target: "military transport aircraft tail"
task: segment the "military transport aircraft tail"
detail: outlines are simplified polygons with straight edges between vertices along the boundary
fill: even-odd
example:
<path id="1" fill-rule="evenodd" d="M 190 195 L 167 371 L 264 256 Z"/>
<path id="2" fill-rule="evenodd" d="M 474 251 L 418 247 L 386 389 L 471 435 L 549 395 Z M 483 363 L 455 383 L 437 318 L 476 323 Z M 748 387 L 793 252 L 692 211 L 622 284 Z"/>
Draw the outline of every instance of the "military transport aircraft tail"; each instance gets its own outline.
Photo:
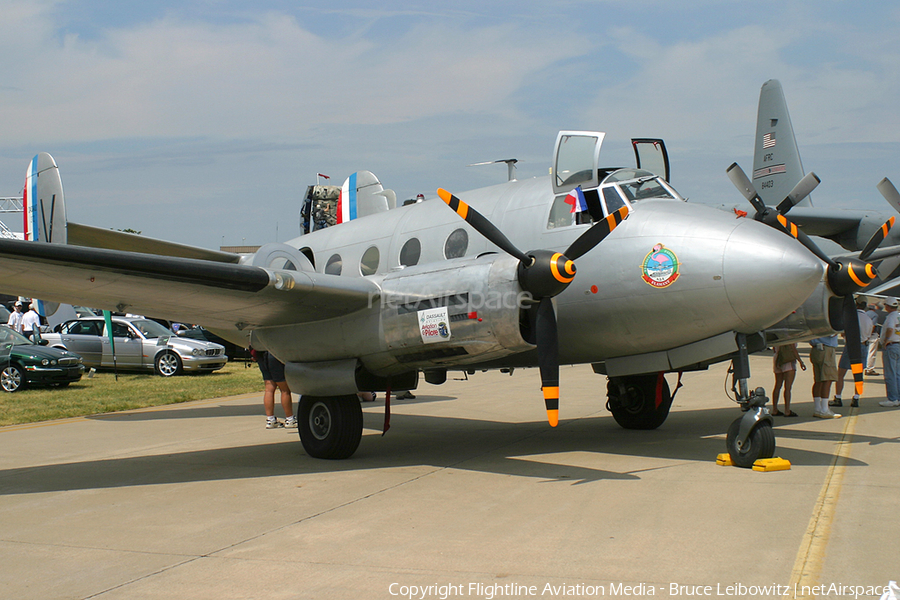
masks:
<path id="1" fill-rule="evenodd" d="M 754 186 L 766 205 L 778 205 L 804 176 L 799 152 L 782 87 L 778 80 L 773 79 L 765 82 L 760 91 L 756 133 L 754 148 L 753 175 Z M 808 196 L 799 206 L 813 206 Z"/>
<path id="2" fill-rule="evenodd" d="M 829 239 L 851 252 L 861 252 L 872 235 L 882 227 L 886 220 L 900 211 L 900 200 L 895 201 L 886 194 L 881 183 L 878 188 L 894 210 L 887 212 L 854 208 L 852 202 L 838 208 L 814 207 L 808 198 L 794 205 L 788 194 L 805 175 L 781 83 L 773 79 L 764 83 L 760 91 L 756 134 L 754 145 L 753 184 L 766 206 L 777 206 L 780 213 L 790 212 L 790 219 L 807 234 Z M 894 278 L 900 261 L 887 259 L 878 268 L 883 280 Z M 900 244 L 900 228 L 893 228 L 882 245 L 886 247 Z M 862 190 L 869 186 L 864 182 L 859 182 Z"/>

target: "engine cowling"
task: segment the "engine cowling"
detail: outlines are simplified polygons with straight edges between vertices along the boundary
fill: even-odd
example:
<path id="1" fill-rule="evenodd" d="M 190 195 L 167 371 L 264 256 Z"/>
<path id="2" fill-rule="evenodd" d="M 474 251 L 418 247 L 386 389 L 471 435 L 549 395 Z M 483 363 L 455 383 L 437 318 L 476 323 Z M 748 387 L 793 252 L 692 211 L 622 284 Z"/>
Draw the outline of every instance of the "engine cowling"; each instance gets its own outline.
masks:
<path id="1" fill-rule="evenodd" d="M 517 260 L 505 255 L 489 254 L 477 258 L 448 262 L 446 267 L 435 271 L 433 264 L 426 268 L 407 268 L 387 275 L 382 282 L 381 324 L 387 352 L 363 359 L 368 369 L 376 371 L 432 367 L 451 362 L 457 365 L 491 360 L 534 348 L 523 337 L 520 322 L 523 307 L 527 307 L 531 296 L 521 290 L 516 278 Z"/>
<path id="2" fill-rule="evenodd" d="M 817 286 L 814 292 L 792 313 L 777 323 L 765 329 L 767 345 L 780 345 L 799 341 L 803 341 L 826 335 L 830 335 L 837 331 L 843 330 L 843 323 L 841 313 L 841 298 L 834 294 L 823 279 Z"/>

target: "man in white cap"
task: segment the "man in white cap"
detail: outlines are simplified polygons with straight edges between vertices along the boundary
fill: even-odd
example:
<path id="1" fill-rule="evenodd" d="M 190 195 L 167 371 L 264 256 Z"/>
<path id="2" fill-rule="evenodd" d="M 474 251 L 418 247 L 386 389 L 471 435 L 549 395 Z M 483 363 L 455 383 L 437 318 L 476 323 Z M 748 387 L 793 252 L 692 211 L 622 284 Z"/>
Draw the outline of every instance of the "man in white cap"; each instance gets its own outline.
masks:
<path id="1" fill-rule="evenodd" d="M 884 302 L 884 307 L 887 314 L 883 325 L 880 339 L 883 350 L 882 356 L 887 399 L 878 404 L 885 407 L 900 407 L 900 314 L 898 310 L 900 303 L 896 297 L 889 297 Z"/>
<path id="2" fill-rule="evenodd" d="M 7 324 L 10 328 L 19 333 L 22 333 L 22 319 L 23 315 L 22 310 L 22 301 L 16 301 L 14 305 L 14 312 L 11 313 Z"/>

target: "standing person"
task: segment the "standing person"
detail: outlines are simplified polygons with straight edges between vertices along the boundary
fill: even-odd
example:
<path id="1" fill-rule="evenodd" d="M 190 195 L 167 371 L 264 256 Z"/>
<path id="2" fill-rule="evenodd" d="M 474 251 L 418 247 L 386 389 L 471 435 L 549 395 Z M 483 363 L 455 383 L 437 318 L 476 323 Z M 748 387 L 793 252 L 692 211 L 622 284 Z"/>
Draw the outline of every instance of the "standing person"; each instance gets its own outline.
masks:
<path id="1" fill-rule="evenodd" d="M 882 326 L 881 343 L 883 350 L 882 356 L 887 399 L 878 403 L 885 407 L 900 407 L 900 315 L 897 311 L 899 303 L 897 297 L 889 297 L 884 302 L 884 307 L 887 315 Z"/>
<path id="2" fill-rule="evenodd" d="M 16 301 L 14 305 L 14 312 L 11 313 L 7 324 L 10 328 L 21 334 L 22 330 L 21 324 L 23 316 L 22 309 L 22 301 Z"/>
<path id="3" fill-rule="evenodd" d="M 883 313 L 879 314 L 878 308 L 876 304 L 869 304 L 865 314 L 872 320 L 874 326 L 872 334 L 868 340 L 867 349 L 865 375 L 877 375 L 875 368 L 878 347 L 881 328 L 881 324 L 883 320 Z"/>
<path id="4" fill-rule="evenodd" d="M 800 368 L 805 371 L 806 366 L 799 355 L 796 344 L 786 344 L 777 347 L 774 359 L 773 370 L 775 377 L 775 386 L 772 393 L 772 401 L 773 405 L 772 416 L 798 417 L 797 413 L 793 412 L 790 407 L 792 396 L 792 386 L 796 376 L 796 365 L 799 361 Z M 784 389 L 784 413 L 778 411 L 778 400 L 783 385 Z"/>
<path id="5" fill-rule="evenodd" d="M 840 418 L 840 414 L 833 413 L 828 406 L 828 401 L 830 394 L 831 383 L 837 379 L 837 368 L 835 362 L 835 358 L 837 343 L 837 334 L 809 340 L 812 347 L 810 353 L 810 361 L 813 367 L 814 377 L 814 383 L 812 387 L 812 394 L 814 402 L 814 410 L 813 417 L 818 418 Z"/>
<path id="6" fill-rule="evenodd" d="M 861 298 L 856 300 L 857 316 L 859 325 L 860 339 L 862 341 L 860 351 L 863 357 L 867 355 L 866 342 L 871 336 L 874 329 L 874 325 L 871 319 L 865 312 L 867 304 L 865 300 Z M 835 392 L 834 399 L 827 404 L 832 407 L 842 407 L 842 394 L 845 376 L 848 370 L 851 370 L 851 364 L 848 350 L 846 337 L 844 335 L 845 345 L 838 366 L 838 373 L 835 385 Z M 855 391 L 851 403 L 851 407 L 859 407 L 859 396 Z"/>
<path id="7" fill-rule="evenodd" d="M 297 428 L 297 421 L 293 413 L 291 392 L 286 382 L 284 372 L 284 365 L 268 352 L 251 349 L 251 353 L 259 367 L 265 383 L 264 400 L 264 407 L 267 419 L 266 428 L 273 429 L 281 427 Z M 274 401 L 276 389 L 280 391 L 281 403 L 286 417 L 283 423 L 278 421 L 274 413 L 275 402 Z"/>
<path id="8" fill-rule="evenodd" d="M 40 331 L 40 316 L 36 310 L 35 303 L 32 302 L 28 311 L 22 316 L 21 325 L 23 334 L 31 340 L 35 331 Z"/>

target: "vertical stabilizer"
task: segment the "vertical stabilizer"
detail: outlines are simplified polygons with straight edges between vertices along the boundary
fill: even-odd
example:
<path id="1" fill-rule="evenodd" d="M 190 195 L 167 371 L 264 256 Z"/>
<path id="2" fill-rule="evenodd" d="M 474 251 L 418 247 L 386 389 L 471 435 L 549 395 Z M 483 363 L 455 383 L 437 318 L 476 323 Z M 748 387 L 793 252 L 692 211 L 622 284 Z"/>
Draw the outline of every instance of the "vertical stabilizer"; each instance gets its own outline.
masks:
<path id="1" fill-rule="evenodd" d="M 26 181 L 23 195 L 24 231 L 24 240 L 37 242 L 67 244 L 67 223 L 64 196 L 58 168 L 52 156 L 45 152 L 41 152 L 30 161 L 26 173 Z M 34 299 L 37 312 L 44 317 L 54 314 L 59 307 L 58 303 Z"/>
<path id="2" fill-rule="evenodd" d="M 790 193 L 793 188 L 804 176 L 801 160 L 782 87 L 779 81 L 772 79 L 763 84 L 760 93 L 756 134 L 754 149 L 753 176 L 753 183 L 765 205 L 777 205 Z M 798 204 L 804 206 L 812 206 L 811 201 L 808 197 Z"/>
<path id="3" fill-rule="evenodd" d="M 356 218 L 387 211 L 391 208 L 391 197 L 396 205 L 396 197 L 391 190 L 385 190 L 380 182 L 374 174 L 368 171 L 360 171 L 353 174 L 345 180 L 342 186 L 337 211 L 337 223 L 347 222 Z"/>
<path id="4" fill-rule="evenodd" d="M 23 232 L 25 240 L 67 244 L 67 234 L 66 211 L 62 185 L 58 168 L 52 156 L 45 152 L 41 152 L 30 161 L 26 174 L 26 182 L 23 197 L 24 227 Z"/>

